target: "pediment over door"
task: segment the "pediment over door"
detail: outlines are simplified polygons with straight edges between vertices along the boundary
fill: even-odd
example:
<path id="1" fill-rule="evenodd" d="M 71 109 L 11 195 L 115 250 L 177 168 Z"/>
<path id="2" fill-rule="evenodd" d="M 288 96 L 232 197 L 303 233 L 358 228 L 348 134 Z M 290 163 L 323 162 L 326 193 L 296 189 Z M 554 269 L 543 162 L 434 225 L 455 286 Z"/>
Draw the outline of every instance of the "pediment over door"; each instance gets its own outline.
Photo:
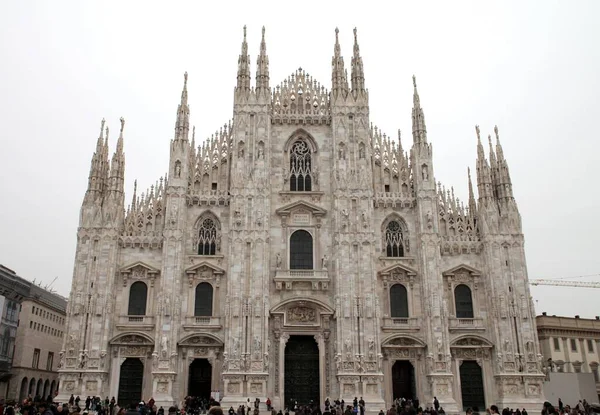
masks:
<path id="1" fill-rule="evenodd" d="M 453 277 L 454 276 L 465 275 L 469 275 L 475 277 L 481 276 L 482 272 L 468 265 L 464 264 L 461 264 L 448 270 L 442 273 L 445 276 Z"/>
<path id="2" fill-rule="evenodd" d="M 188 336 L 179 341 L 178 345 L 181 347 L 195 347 L 200 346 L 219 347 L 223 347 L 223 342 L 216 337 L 204 334 L 201 335 L 195 334 Z"/>
<path id="3" fill-rule="evenodd" d="M 192 288 L 195 282 L 200 281 L 208 281 L 214 283 L 215 287 L 219 287 L 221 278 L 225 275 L 225 270 L 207 261 L 203 261 L 186 269 L 185 272 L 188 278 L 189 287 Z"/>
<path id="4" fill-rule="evenodd" d="M 392 283 L 397 282 L 413 284 L 417 274 L 416 270 L 402 264 L 395 264 L 391 266 L 383 269 L 378 272 L 379 275 L 385 283 Z"/>
<path id="5" fill-rule="evenodd" d="M 425 348 L 426 344 L 422 340 L 409 336 L 404 335 L 396 336 L 393 335 L 382 341 L 382 347 L 385 348 L 399 348 L 397 347 L 404 348 L 408 347 L 411 348 Z"/>
<path id="6" fill-rule="evenodd" d="M 115 345 L 138 346 L 154 346 L 154 340 L 145 334 L 139 333 L 125 333 L 117 336 L 110 340 L 108 344 Z"/>
<path id="7" fill-rule="evenodd" d="M 305 226 L 320 226 L 322 217 L 326 214 L 326 210 L 305 201 L 298 201 L 282 207 L 276 210 L 276 214 L 281 217 L 282 225 Z"/>

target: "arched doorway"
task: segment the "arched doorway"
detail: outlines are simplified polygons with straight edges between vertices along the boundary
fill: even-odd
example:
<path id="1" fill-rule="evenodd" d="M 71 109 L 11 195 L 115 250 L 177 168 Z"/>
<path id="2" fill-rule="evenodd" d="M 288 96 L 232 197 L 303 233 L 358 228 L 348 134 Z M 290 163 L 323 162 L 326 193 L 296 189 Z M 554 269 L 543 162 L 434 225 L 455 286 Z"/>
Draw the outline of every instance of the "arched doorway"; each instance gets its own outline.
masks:
<path id="1" fill-rule="evenodd" d="M 414 369 L 413 365 L 407 360 L 397 360 L 392 367 L 393 400 L 402 398 L 409 399 L 414 399 L 416 396 Z"/>
<path id="2" fill-rule="evenodd" d="M 39 379 L 37 383 L 36 392 L 36 396 L 42 397 L 41 396 L 41 395 L 43 392 L 43 380 L 41 379 Z"/>
<path id="3" fill-rule="evenodd" d="M 208 360 L 209 359 L 194 359 L 190 365 L 189 370 L 188 392 L 188 396 L 200 397 L 210 399 L 212 375 L 212 367 Z"/>
<path id="4" fill-rule="evenodd" d="M 463 360 L 460 366 L 460 375 L 462 399 L 463 409 L 476 407 L 480 410 L 485 407 L 485 401 L 483 381 L 482 371 L 481 368 L 477 362 L 473 360 Z"/>
<path id="5" fill-rule="evenodd" d="M 284 375 L 285 389 L 285 402 L 288 406 L 292 401 L 298 401 L 298 405 L 307 405 L 312 401 L 316 403 L 320 402 L 319 350 L 314 336 L 302 335 L 292 335 L 286 343 L 285 352 L 285 371 Z"/>
<path id="6" fill-rule="evenodd" d="M 19 395 L 19 401 L 21 402 L 27 397 L 28 391 L 28 386 L 29 382 L 27 377 L 24 377 L 22 380 Z"/>
<path id="7" fill-rule="evenodd" d="M 55 396 L 56 386 L 56 382 L 54 379 L 51 384 L 50 390 L 50 394 L 54 397 Z"/>
<path id="8" fill-rule="evenodd" d="M 121 406 L 129 405 L 133 402 L 139 402 L 142 398 L 142 392 L 143 374 L 144 368 L 143 364 L 139 358 L 126 358 L 124 362 L 121 365 L 119 379 L 118 404 Z"/>
<path id="9" fill-rule="evenodd" d="M 28 391 L 28 395 L 29 395 L 33 398 L 35 394 L 36 381 L 34 377 L 30 381 Z"/>

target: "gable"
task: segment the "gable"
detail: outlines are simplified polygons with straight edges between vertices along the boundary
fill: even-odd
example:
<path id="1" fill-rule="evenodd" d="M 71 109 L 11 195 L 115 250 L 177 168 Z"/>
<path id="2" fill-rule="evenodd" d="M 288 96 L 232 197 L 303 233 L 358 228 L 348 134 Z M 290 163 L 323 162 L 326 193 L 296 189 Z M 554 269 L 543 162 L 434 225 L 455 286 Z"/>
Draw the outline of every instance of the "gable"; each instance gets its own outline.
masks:
<path id="1" fill-rule="evenodd" d="M 402 264 L 398 263 L 383 269 L 378 272 L 380 276 L 387 276 L 397 274 L 405 274 L 409 276 L 413 276 L 417 275 L 417 270 Z"/>
<path id="2" fill-rule="evenodd" d="M 150 274 L 156 274 L 160 273 L 160 270 L 156 268 L 141 261 L 136 262 L 121 268 L 120 272 L 124 274 L 133 274 L 137 273 Z"/>
<path id="3" fill-rule="evenodd" d="M 482 272 L 472 267 L 465 264 L 461 264 L 448 270 L 442 273 L 442 275 L 447 276 L 453 276 L 459 274 L 463 274 L 465 273 L 470 274 L 474 276 L 481 276 Z"/>
<path id="4" fill-rule="evenodd" d="M 282 216 L 289 216 L 293 213 L 307 213 L 311 214 L 315 216 L 323 216 L 326 214 L 326 210 L 305 201 L 298 201 L 282 207 L 276 210 L 276 214 Z"/>
<path id="5" fill-rule="evenodd" d="M 224 269 L 214 265 L 207 261 L 203 261 L 186 269 L 185 272 L 187 274 L 193 274 L 200 273 L 204 271 L 207 271 L 213 274 L 223 274 L 225 273 Z"/>

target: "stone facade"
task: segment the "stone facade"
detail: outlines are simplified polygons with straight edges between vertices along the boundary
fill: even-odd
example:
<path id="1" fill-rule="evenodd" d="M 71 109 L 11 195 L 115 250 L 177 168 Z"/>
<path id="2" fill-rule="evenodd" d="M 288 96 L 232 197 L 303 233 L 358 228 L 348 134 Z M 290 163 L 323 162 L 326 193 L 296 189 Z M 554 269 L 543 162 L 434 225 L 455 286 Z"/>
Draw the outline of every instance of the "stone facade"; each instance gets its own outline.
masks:
<path id="1" fill-rule="evenodd" d="M 119 396 L 122 365 L 137 366 L 143 376 L 141 396 L 166 404 L 181 401 L 191 389 L 190 365 L 198 358 L 208 359 L 212 371 L 211 390 L 218 390 L 224 406 L 235 405 L 251 397 L 271 398 L 276 408 L 282 407 L 287 383 L 296 376 L 286 371 L 286 343 L 301 335 L 313 337 L 318 346 L 318 399 L 363 396 L 372 412 L 391 404 L 396 386 L 427 403 L 436 396 L 448 412 L 458 412 L 465 403 L 461 391 L 461 366 L 481 374 L 485 405 L 540 408 L 543 379 L 536 328 L 528 284 L 520 217 L 513 195 L 507 163 L 495 129 L 497 143 L 486 159 L 477 128 L 477 202 L 469 174 L 469 198 L 467 207 L 434 180 L 433 156 L 415 79 L 411 152 L 370 124 L 368 94 L 356 35 L 349 80 L 336 35 L 330 92 L 300 68 L 275 89 L 270 86 L 264 29 L 253 87 L 245 31 L 234 96 L 234 118 L 196 148 L 189 112 L 186 74 L 170 152 L 169 174 L 139 198 L 135 193 L 130 207 L 124 211 L 123 121 L 112 162 L 108 155 L 108 129 L 102 123 L 81 212 L 73 282 L 69 307 L 59 399 L 66 399 L 70 394 Z M 411 386 L 394 381 L 400 372 Z M 397 361 L 412 369 L 394 369 Z"/>

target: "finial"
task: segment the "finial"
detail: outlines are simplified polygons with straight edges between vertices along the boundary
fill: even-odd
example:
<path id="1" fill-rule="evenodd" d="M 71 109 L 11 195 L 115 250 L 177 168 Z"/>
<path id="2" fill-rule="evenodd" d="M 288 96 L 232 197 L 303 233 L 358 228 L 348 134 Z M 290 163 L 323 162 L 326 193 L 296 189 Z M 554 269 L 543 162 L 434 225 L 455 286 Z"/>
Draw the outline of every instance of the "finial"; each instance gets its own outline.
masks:
<path id="1" fill-rule="evenodd" d="M 480 130 L 479 125 L 476 125 L 475 128 L 478 140 L 479 142 L 480 140 Z"/>
<path id="2" fill-rule="evenodd" d="M 339 30 L 336 26 L 335 32 L 336 38 L 336 44 L 339 44 Z"/>
<path id="3" fill-rule="evenodd" d="M 357 43 L 358 43 L 357 40 L 357 30 L 356 26 L 353 30 L 354 36 L 354 42 Z"/>
<path id="4" fill-rule="evenodd" d="M 265 26 L 263 26 L 262 29 L 262 39 L 264 42 L 265 38 Z"/>
<path id="5" fill-rule="evenodd" d="M 415 88 L 417 87 L 416 80 L 416 76 L 414 75 L 412 77 L 414 89 Z"/>
<path id="6" fill-rule="evenodd" d="M 109 128 L 110 127 L 106 126 L 105 131 L 105 140 L 107 143 L 109 136 Z"/>
<path id="7" fill-rule="evenodd" d="M 121 126 L 120 133 L 123 133 L 125 122 L 125 120 L 122 116 L 120 119 Z"/>
<path id="8" fill-rule="evenodd" d="M 187 70 L 184 74 L 184 87 L 188 86 L 187 85 L 188 75 Z"/>
<path id="9" fill-rule="evenodd" d="M 246 29 L 247 29 L 246 25 L 244 25 L 243 29 L 244 43 L 246 40 Z"/>
<path id="10" fill-rule="evenodd" d="M 491 149 L 492 143 L 491 134 L 488 134 L 488 141 Z"/>
<path id="11" fill-rule="evenodd" d="M 499 133 L 497 125 L 495 125 L 494 130 L 494 131 L 496 138 L 497 142 L 499 142 Z"/>
<path id="12" fill-rule="evenodd" d="M 104 117 L 101 121 L 101 128 L 100 135 L 101 137 L 104 131 L 105 121 Z"/>

